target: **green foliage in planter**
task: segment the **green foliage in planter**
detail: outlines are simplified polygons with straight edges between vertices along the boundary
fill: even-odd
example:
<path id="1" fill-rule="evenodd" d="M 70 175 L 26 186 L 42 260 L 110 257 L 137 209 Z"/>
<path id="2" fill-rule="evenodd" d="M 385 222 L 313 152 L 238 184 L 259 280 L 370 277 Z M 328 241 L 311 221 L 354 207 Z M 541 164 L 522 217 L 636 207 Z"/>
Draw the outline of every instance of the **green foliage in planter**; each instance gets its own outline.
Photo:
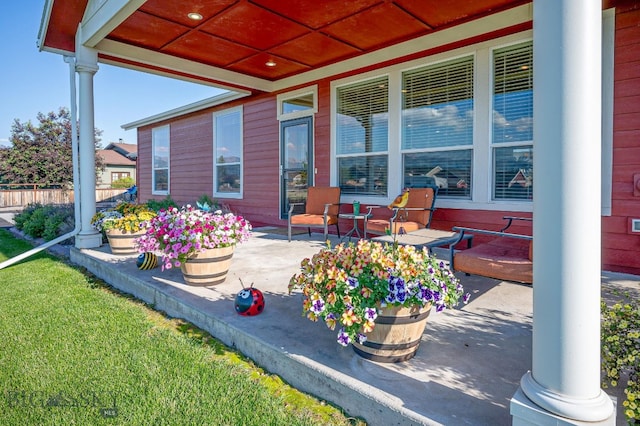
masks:
<path id="1" fill-rule="evenodd" d="M 216 200 L 212 198 L 206 194 L 201 195 L 196 202 L 196 207 L 201 208 L 199 209 L 204 209 L 205 205 L 209 207 L 209 211 L 214 212 L 219 210 L 225 213 L 230 213 L 231 211 L 227 205 L 221 204 Z"/>
<path id="2" fill-rule="evenodd" d="M 119 179 L 111 183 L 111 187 L 115 189 L 126 189 L 131 187 L 135 184 L 135 180 L 131 177 L 126 177 Z"/>
<path id="3" fill-rule="evenodd" d="M 602 321 L 601 330 L 602 352 L 602 369 L 606 375 L 603 380 L 603 387 L 612 386 L 617 386 L 622 374 L 628 377 L 624 391 L 626 398 L 622 403 L 625 416 L 630 425 L 640 424 L 640 379 L 639 374 L 640 366 L 640 300 L 628 293 L 624 293 L 622 301 L 609 306 L 602 300 L 601 305 Z"/>
<path id="4" fill-rule="evenodd" d="M 157 212 L 163 209 L 167 209 L 171 207 L 179 207 L 177 203 L 172 199 L 170 195 L 167 195 L 164 199 L 160 200 L 151 199 L 146 202 L 146 205 L 152 210 Z"/>

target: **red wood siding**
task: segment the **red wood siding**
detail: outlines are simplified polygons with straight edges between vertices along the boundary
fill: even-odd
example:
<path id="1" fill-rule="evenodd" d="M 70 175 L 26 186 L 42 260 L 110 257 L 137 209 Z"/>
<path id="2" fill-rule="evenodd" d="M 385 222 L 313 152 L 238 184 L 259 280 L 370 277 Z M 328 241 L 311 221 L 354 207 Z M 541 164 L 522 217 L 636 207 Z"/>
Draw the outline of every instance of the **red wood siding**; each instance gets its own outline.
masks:
<path id="1" fill-rule="evenodd" d="M 138 157 L 137 164 L 137 184 L 139 199 L 145 201 L 152 198 L 151 193 L 152 176 L 151 174 L 152 142 L 151 127 L 146 128 L 139 128 L 137 131 Z"/>
<path id="2" fill-rule="evenodd" d="M 318 186 L 326 186 L 330 185 L 330 180 L 331 160 L 330 151 L 331 121 L 330 116 L 331 112 L 330 103 L 330 84 L 327 80 L 318 84 L 318 112 L 314 118 L 315 135 L 314 136 L 314 145 L 315 167 L 319 171 L 315 178 L 315 184 Z"/>
<path id="3" fill-rule="evenodd" d="M 603 218 L 602 225 L 602 260 L 604 269 L 640 275 L 640 234 L 630 233 L 630 218 L 640 218 L 640 197 L 633 196 L 633 175 L 640 172 L 640 10 L 634 5 L 618 7 L 616 11 L 616 22 L 614 62 L 614 138 L 612 200 L 612 216 Z"/>
<path id="4" fill-rule="evenodd" d="M 279 123 L 277 119 L 276 95 L 263 95 L 244 103 L 244 196 L 242 200 L 230 200 L 229 204 L 235 206 L 237 211 L 248 217 L 251 221 L 272 224 L 280 223 L 279 214 L 279 157 L 280 153 L 279 144 Z"/>
<path id="5" fill-rule="evenodd" d="M 237 105 L 243 104 L 244 158 L 244 166 L 243 173 L 244 191 L 242 200 L 217 198 L 220 202 L 226 204 L 239 214 L 251 215 L 252 220 L 265 223 L 279 222 L 278 196 L 279 174 L 279 124 L 276 117 L 276 95 L 260 95 L 242 103 L 238 101 L 144 128 L 139 129 L 139 144 L 144 145 L 144 149 L 138 148 L 141 156 L 140 169 L 146 180 L 141 179 L 139 187 L 141 200 L 164 198 L 151 195 L 151 128 L 170 124 L 170 152 L 170 197 L 179 204 L 194 203 L 203 193 L 213 197 L 213 112 L 230 108 Z"/>

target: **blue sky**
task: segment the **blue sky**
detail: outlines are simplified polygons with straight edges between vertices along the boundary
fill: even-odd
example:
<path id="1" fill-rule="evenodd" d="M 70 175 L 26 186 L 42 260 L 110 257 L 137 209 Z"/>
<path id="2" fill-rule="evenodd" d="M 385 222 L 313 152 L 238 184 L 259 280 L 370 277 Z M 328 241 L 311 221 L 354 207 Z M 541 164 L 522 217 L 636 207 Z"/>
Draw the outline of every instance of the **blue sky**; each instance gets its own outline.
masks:
<path id="1" fill-rule="evenodd" d="M 36 122 L 37 113 L 55 111 L 60 107 L 70 107 L 69 68 L 61 55 L 38 51 L 37 38 L 45 0 L 29 0 L 21 1 L 5 0 L 0 2 L 0 53 L 3 59 L 0 69 L 0 145 L 8 145 L 13 119 Z M 121 125 L 221 93 L 219 89 L 106 65 L 99 64 L 100 69 L 94 76 L 95 127 L 103 131 L 101 144 L 105 146 L 110 142 L 117 142 L 120 138 L 129 143 L 137 143 L 136 130 L 124 131 Z"/>

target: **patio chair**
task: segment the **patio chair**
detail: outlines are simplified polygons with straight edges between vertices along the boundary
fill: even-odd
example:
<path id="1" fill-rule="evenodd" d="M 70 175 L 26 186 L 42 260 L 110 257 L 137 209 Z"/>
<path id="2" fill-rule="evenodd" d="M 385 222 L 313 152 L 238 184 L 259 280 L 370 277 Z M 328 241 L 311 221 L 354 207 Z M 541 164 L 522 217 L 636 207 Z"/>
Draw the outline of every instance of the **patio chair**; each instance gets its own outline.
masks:
<path id="1" fill-rule="evenodd" d="M 336 226 L 338 237 L 340 237 L 338 218 L 340 203 L 340 187 L 308 187 L 307 198 L 306 203 L 294 203 L 290 204 L 288 219 L 288 238 L 291 242 L 292 227 L 307 227 L 309 235 L 311 237 L 311 228 L 323 228 L 324 238 L 326 240 L 328 236 L 328 228 L 331 224 Z M 293 211 L 296 205 L 305 205 L 305 212 L 301 214 L 294 214 Z"/>
<path id="2" fill-rule="evenodd" d="M 462 227 L 454 227 L 453 231 L 460 232 L 461 236 L 473 234 L 495 237 L 489 241 L 472 247 L 466 250 L 457 251 L 451 246 L 450 258 L 452 259 L 451 270 L 463 272 L 468 275 L 477 275 L 501 280 L 531 284 L 533 283 L 533 237 L 530 235 L 507 232 L 514 220 L 532 222 L 532 218 L 524 217 L 503 216 L 509 222 L 499 231 Z"/>
<path id="3" fill-rule="evenodd" d="M 429 186 L 422 188 L 409 188 L 409 197 L 405 207 L 393 207 L 391 218 L 373 218 L 374 210 L 382 208 L 388 208 L 385 206 L 368 206 L 369 218 L 367 222 L 367 233 L 379 235 L 408 233 L 420 229 L 429 228 L 434 210 L 438 190 L 437 186 Z"/>

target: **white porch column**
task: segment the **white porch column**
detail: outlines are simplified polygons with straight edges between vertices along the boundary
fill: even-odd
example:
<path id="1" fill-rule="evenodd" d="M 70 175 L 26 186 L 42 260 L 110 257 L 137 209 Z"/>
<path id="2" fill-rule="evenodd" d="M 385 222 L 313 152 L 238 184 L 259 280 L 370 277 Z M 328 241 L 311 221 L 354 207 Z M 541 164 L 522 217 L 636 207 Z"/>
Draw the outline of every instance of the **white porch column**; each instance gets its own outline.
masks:
<path id="1" fill-rule="evenodd" d="M 81 226 L 79 234 L 75 237 L 75 247 L 80 248 L 91 248 L 100 247 L 102 243 L 102 235 L 92 228 L 91 219 L 96 211 L 96 201 L 95 190 L 96 186 L 95 167 L 94 118 L 93 87 L 93 76 L 98 70 L 96 50 L 82 46 L 77 35 L 76 40 L 76 71 L 79 76 L 79 105 L 78 109 L 79 121 L 79 162 L 81 191 L 80 196 L 80 208 Z M 77 34 L 81 34 L 79 29 Z"/>
<path id="2" fill-rule="evenodd" d="M 534 168 L 535 172 L 534 213 L 534 255 L 532 371 L 525 374 L 511 404 L 514 425 L 551 424 L 555 425 L 594 424 L 615 425 L 615 414 L 612 401 L 600 388 L 600 339 L 601 229 L 600 165 L 601 161 L 601 35 L 602 13 L 600 0 L 533 0 L 534 66 Z"/>

